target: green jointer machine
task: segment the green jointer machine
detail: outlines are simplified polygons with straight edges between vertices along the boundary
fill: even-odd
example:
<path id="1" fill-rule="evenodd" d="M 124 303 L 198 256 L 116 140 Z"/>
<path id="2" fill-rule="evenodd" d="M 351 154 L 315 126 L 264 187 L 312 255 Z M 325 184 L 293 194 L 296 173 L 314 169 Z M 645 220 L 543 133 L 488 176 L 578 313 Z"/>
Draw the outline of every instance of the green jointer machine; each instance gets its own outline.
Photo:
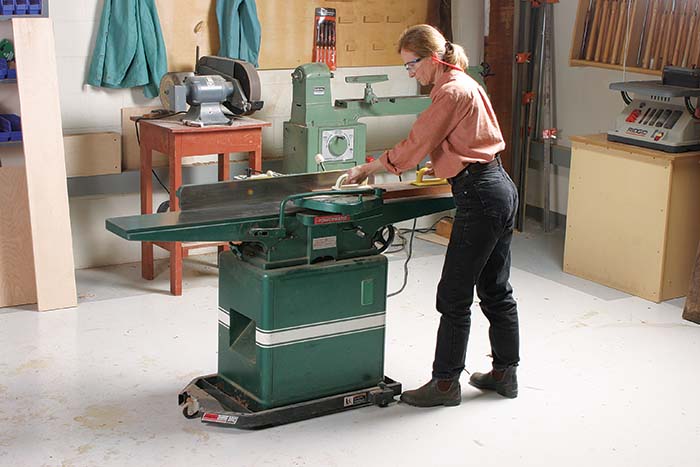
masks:
<path id="1" fill-rule="evenodd" d="M 219 256 L 218 339 L 218 373 L 197 378 L 184 388 L 177 398 L 185 416 L 206 422 L 245 428 L 263 428 L 370 405 L 387 406 L 401 391 L 401 384 L 384 375 L 385 318 L 387 286 L 387 259 L 381 254 L 393 241 L 393 223 L 451 209 L 455 207 L 448 186 L 418 187 L 399 183 L 362 187 L 342 185 L 344 171 L 335 171 L 182 186 L 178 192 L 182 211 L 107 219 L 106 228 L 124 239 L 136 241 L 200 241 L 229 242 L 230 247 Z"/>
<path id="2" fill-rule="evenodd" d="M 371 84 L 387 81 L 388 75 L 347 76 L 345 82 L 365 85 L 363 98 L 337 100 L 332 105 L 331 92 L 331 72 L 324 63 L 311 63 L 298 66 L 292 74 L 293 96 L 290 120 L 284 123 L 283 143 L 285 158 L 285 173 L 310 173 L 325 170 L 347 169 L 365 163 L 367 133 L 365 124 L 357 121 L 361 118 L 418 114 L 427 108 L 431 102 L 429 96 L 410 96 L 376 97 Z M 484 87 L 482 66 L 468 67 L 467 73 Z"/>

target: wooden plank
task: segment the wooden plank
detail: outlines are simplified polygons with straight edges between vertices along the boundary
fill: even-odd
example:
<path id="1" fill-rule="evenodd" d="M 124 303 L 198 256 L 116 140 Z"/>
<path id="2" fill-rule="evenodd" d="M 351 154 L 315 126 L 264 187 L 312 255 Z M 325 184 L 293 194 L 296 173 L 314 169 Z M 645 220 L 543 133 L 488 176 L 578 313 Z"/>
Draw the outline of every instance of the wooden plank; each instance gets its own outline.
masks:
<path id="1" fill-rule="evenodd" d="M 67 177 L 91 176 L 121 173 L 121 134 L 114 132 L 65 135 L 63 139 L 64 143 L 66 163 Z"/>
<path id="2" fill-rule="evenodd" d="M 596 44 L 601 22 L 602 22 L 602 8 L 603 0 L 596 0 L 595 4 L 594 15 L 594 19 L 588 39 L 588 43 L 586 49 L 585 59 L 589 61 L 593 60 L 596 48 Z"/>
<path id="3" fill-rule="evenodd" d="M 585 1 L 579 1 L 573 31 L 571 47 L 569 57 L 571 59 L 585 59 L 585 49 L 587 44 L 583 43 L 585 29 L 591 27 L 594 20 L 593 11 L 588 11 L 589 2 L 584 0 Z"/>
<path id="4" fill-rule="evenodd" d="M 501 154 L 504 167 L 508 173 L 512 174 L 513 160 L 512 136 L 513 120 L 513 71 L 515 53 L 513 32 L 514 26 L 515 2 L 504 0 L 494 0 L 490 1 L 489 35 L 485 38 L 484 51 L 485 61 L 489 63 L 496 74 L 485 79 L 491 101 L 506 143 L 506 148 Z"/>
<path id="5" fill-rule="evenodd" d="M 694 267 L 691 274 L 690 285 L 688 291 L 683 313 L 683 318 L 690 321 L 700 324 L 700 244 L 698 248 Z"/>
<path id="6" fill-rule="evenodd" d="M 610 62 L 611 47 L 612 47 L 614 37 L 616 33 L 618 25 L 618 19 L 620 17 L 620 1 L 615 0 L 611 2 L 610 11 L 610 18 L 602 55 L 601 61 L 608 63 Z"/>
<path id="7" fill-rule="evenodd" d="M 38 307 L 40 311 L 77 306 L 72 240 L 66 180 L 66 174 L 54 39 L 52 21 L 47 18 L 23 18 L 12 20 L 17 70 L 22 121 L 31 231 Z"/>
<path id="8" fill-rule="evenodd" d="M 620 0 L 619 12 L 616 26 L 611 56 L 606 61 L 613 64 L 617 63 L 617 58 L 619 54 L 620 47 L 621 41 L 623 37 L 623 33 L 625 26 L 625 22 L 627 14 L 627 4 L 625 0 Z"/>
<path id="9" fill-rule="evenodd" d="M 650 68 L 650 64 L 655 35 L 656 28 L 659 12 L 659 8 L 660 0 L 650 0 L 651 4 L 650 22 L 647 31 L 647 36 L 645 40 L 643 58 L 642 64 L 643 68 Z"/>
<path id="10" fill-rule="evenodd" d="M 12 306 L 36 303 L 36 289 L 33 260 L 26 177 L 24 167 L 0 167 L 0 307 Z"/>
<path id="11" fill-rule="evenodd" d="M 605 41 L 606 35 L 607 37 L 608 26 L 610 22 L 610 0 L 603 0 L 603 5 L 601 22 L 600 27 L 598 33 L 598 37 L 596 41 L 596 46 L 594 60 L 597 62 L 601 62 Z"/>

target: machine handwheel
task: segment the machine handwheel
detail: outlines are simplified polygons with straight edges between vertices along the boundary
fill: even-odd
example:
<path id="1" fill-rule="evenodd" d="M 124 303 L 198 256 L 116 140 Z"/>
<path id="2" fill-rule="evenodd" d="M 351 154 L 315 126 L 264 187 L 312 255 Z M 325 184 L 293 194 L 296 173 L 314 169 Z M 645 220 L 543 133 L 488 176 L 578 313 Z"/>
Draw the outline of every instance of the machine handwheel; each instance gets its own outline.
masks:
<path id="1" fill-rule="evenodd" d="M 393 225 L 386 225 L 377 230 L 374 235 L 372 239 L 373 244 L 379 253 L 383 252 L 390 247 L 394 240 L 395 236 L 395 230 Z"/>

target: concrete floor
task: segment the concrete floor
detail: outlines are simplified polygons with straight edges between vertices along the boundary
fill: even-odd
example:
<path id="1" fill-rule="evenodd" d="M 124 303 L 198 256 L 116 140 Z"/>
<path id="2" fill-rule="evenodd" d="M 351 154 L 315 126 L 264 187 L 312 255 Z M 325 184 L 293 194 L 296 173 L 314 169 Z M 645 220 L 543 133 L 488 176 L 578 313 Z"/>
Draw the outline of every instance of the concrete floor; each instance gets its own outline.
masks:
<path id="1" fill-rule="evenodd" d="M 183 418 L 175 400 L 180 389 L 196 376 L 216 372 L 217 290 L 213 255 L 188 260 L 183 297 L 169 297 L 166 272 L 149 284 L 140 280 L 137 264 L 78 271 L 79 308 L 40 314 L 28 307 L 0 309 L 0 465 L 16 467 L 151 466 L 421 466 L 693 466 L 700 466 L 700 370 L 700 326 L 681 320 L 683 299 L 656 304 L 562 273 L 563 232 L 544 234 L 533 225 L 514 239 L 512 281 L 520 308 L 522 351 L 519 399 L 509 400 L 471 388 L 463 375 L 463 405 L 453 408 L 418 409 L 398 403 L 386 408 L 371 407 L 255 432 L 211 426 Z M 387 301 L 386 374 L 412 389 L 429 378 L 438 317 L 433 307 L 435 287 L 440 274 L 444 247 L 416 240 L 409 285 L 402 294 Z M 470 371 L 487 369 L 490 363 L 486 321 L 476 305 L 466 367 Z M 391 255 L 390 292 L 401 283 L 403 252 Z"/>

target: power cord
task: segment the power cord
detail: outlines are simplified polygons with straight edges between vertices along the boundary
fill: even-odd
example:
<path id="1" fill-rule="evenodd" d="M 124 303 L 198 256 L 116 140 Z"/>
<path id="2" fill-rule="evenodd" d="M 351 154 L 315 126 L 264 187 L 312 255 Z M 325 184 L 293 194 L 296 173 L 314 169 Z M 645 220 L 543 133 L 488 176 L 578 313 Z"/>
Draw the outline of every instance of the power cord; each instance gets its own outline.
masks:
<path id="1" fill-rule="evenodd" d="M 186 113 L 185 111 L 175 112 L 165 112 L 161 111 L 159 112 L 152 112 L 153 116 L 142 116 L 135 119 L 134 118 L 134 122 L 136 133 L 137 142 L 140 147 L 140 138 L 139 125 L 138 125 L 141 120 L 158 120 L 168 118 L 177 115 Z M 169 189 L 166 186 L 161 180 L 157 174 L 153 168 L 151 172 L 160 185 L 169 195 L 170 193 Z"/>

